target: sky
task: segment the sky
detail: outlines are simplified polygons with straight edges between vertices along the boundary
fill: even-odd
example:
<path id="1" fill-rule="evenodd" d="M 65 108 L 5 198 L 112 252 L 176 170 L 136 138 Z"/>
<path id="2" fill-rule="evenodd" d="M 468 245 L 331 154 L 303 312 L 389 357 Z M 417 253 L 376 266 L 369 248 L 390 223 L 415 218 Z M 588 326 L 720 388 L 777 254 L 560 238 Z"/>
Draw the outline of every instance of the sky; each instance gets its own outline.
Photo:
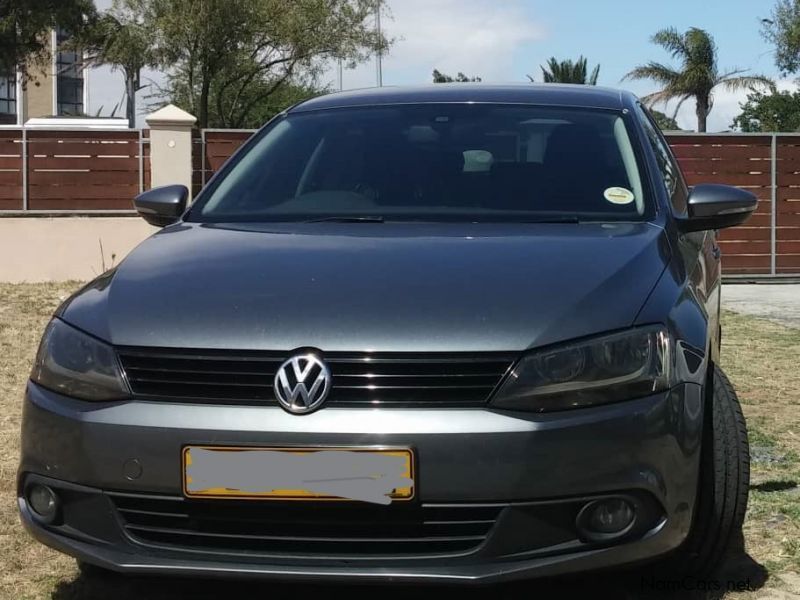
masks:
<path id="1" fill-rule="evenodd" d="M 383 85 L 429 84 L 433 68 L 454 76 L 459 70 L 470 76 L 480 76 L 484 82 L 526 82 L 528 73 L 541 82 L 541 66 L 551 56 L 576 59 L 581 54 L 588 58 L 590 67 L 601 64 L 599 84 L 633 91 L 641 96 L 658 89 L 649 81 L 620 81 L 632 67 L 652 60 L 674 64 L 667 52 L 650 42 L 651 35 L 660 28 L 673 26 L 682 31 L 694 26 L 708 30 L 717 41 L 720 71 L 738 68 L 773 77 L 782 89 L 795 89 L 794 78 L 782 78 L 774 65 L 772 48 L 760 35 L 760 20 L 770 15 L 774 0 L 672 0 L 663 3 L 644 0 L 389 0 L 388 14 L 381 19 L 384 31 L 396 41 L 383 61 Z M 105 68 L 96 69 L 91 73 L 89 113 L 107 115 L 124 96 L 122 75 Z M 710 131 L 728 130 L 747 93 L 730 93 L 718 88 L 708 125 Z M 344 71 L 344 89 L 376 86 L 375 61 Z M 685 129 L 695 129 L 694 103 L 686 102 L 678 115 L 678 125 Z M 338 87 L 334 65 L 324 74 L 321 83 Z M 161 81 L 164 75 L 146 72 L 144 80 Z M 113 0 L 95 0 L 99 8 L 107 8 Z"/>

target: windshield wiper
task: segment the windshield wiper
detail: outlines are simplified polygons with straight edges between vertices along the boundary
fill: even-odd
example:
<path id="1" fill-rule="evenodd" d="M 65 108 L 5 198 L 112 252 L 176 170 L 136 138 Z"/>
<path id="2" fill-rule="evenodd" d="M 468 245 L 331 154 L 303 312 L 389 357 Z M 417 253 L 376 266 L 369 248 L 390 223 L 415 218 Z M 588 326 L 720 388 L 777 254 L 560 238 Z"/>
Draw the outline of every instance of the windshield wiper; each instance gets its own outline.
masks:
<path id="1" fill-rule="evenodd" d="M 325 217 L 303 221 L 306 223 L 320 223 L 324 222 L 343 223 L 384 223 L 384 218 L 380 216 L 332 216 L 328 217 Z"/>

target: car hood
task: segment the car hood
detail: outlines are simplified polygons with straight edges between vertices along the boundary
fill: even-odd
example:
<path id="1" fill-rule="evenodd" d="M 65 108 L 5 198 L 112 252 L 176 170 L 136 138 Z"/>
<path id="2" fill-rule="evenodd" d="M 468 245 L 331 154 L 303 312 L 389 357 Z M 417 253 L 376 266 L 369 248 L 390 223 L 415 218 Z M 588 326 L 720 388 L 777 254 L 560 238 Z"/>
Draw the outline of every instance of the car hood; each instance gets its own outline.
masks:
<path id="1" fill-rule="evenodd" d="M 669 248 L 662 229 L 650 223 L 592 224 L 427 224 L 399 223 L 231 225 L 184 223 L 164 229 L 141 244 L 117 268 L 98 278 L 64 303 L 58 314 L 66 321 L 115 345 L 172 347 L 289 350 L 305 346 L 334 351 L 513 351 L 630 326 L 669 261 Z"/>

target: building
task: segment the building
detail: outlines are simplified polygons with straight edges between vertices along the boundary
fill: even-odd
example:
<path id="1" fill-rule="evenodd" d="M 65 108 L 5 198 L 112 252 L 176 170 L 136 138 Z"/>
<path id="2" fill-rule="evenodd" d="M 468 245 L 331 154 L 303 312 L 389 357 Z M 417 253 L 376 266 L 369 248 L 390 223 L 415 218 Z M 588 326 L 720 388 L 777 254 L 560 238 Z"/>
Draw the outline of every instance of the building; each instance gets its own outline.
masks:
<path id="1" fill-rule="evenodd" d="M 62 31 L 52 30 L 49 35 L 49 47 L 50 61 L 46 66 L 35 65 L 30 68 L 30 80 L 23 87 L 20 74 L 0 76 L 0 125 L 22 125 L 30 119 L 55 116 L 66 117 L 84 116 L 89 100 L 89 69 L 82 68 L 84 58 L 80 52 L 59 51 L 58 47 L 68 36 Z"/>

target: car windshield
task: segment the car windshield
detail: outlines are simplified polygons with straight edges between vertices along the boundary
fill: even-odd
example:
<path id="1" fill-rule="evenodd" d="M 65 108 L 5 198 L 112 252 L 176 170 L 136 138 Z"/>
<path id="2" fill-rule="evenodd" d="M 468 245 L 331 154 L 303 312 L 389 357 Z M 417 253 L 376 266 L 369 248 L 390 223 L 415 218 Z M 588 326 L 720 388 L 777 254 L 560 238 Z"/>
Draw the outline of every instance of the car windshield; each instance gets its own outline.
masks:
<path id="1" fill-rule="evenodd" d="M 297 112 L 279 117 L 257 136 L 200 198 L 186 220 L 222 222 L 347 220 L 373 222 L 386 220 L 461 221 L 612 221 L 641 220 L 648 210 L 637 158 L 622 112 L 596 109 L 485 104 L 407 104 Z"/>

